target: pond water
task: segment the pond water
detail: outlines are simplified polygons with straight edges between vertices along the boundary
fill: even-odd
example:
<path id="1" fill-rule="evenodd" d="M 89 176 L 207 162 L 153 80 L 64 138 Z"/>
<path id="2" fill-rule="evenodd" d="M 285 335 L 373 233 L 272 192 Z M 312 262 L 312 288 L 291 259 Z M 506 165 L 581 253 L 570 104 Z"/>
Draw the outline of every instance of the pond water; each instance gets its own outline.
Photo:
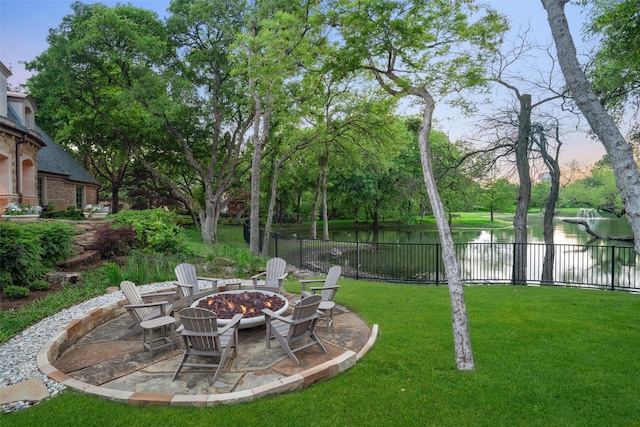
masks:
<path id="1" fill-rule="evenodd" d="M 376 230 L 329 229 L 329 236 L 330 240 L 354 242 L 383 243 L 439 243 L 438 231 L 434 229 L 398 229 L 384 228 Z M 632 243 L 605 241 L 595 239 L 587 233 L 582 225 L 564 222 L 563 219 L 567 218 L 576 219 L 576 217 L 555 217 L 554 222 L 554 243 L 558 244 L 595 245 L 599 244 L 621 246 L 632 246 Z M 496 229 L 466 229 L 452 228 L 452 235 L 455 243 L 510 243 L 514 241 L 514 228 L 512 226 Z M 588 220 L 590 226 L 597 234 L 612 236 L 619 236 L 632 234 L 628 221 L 624 218 L 601 218 Z M 527 217 L 528 243 L 544 243 L 543 230 L 543 214 L 532 214 Z M 512 222 L 513 217 L 503 216 L 499 218 Z"/>

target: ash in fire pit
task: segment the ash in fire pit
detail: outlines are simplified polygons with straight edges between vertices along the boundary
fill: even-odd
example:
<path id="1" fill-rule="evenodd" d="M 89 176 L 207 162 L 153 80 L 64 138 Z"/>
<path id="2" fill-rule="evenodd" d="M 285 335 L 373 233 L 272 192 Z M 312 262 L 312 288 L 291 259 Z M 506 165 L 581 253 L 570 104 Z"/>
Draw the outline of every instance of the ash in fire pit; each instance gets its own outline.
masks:
<path id="1" fill-rule="evenodd" d="M 262 309 L 268 308 L 275 312 L 281 309 L 285 306 L 285 300 L 276 294 L 252 291 L 244 291 L 239 293 L 229 292 L 216 294 L 199 300 L 196 306 L 210 310 L 216 313 L 218 319 L 231 319 L 234 315 L 239 313 L 243 314 L 244 318 L 250 318 L 263 316 Z"/>

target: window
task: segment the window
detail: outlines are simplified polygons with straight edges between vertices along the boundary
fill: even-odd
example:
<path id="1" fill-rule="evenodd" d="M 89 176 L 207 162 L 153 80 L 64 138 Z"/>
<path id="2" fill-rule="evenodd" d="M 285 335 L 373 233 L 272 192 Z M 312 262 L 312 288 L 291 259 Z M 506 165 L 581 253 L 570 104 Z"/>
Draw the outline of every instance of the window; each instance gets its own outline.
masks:
<path id="1" fill-rule="evenodd" d="M 39 201 L 39 205 L 42 206 L 46 206 L 45 194 L 44 190 L 45 186 L 44 182 L 44 178 L 40 177 L 39 176 L 37 183 L 37 193 Z"/>
<path id="2" fill-rule="evenodd" d="M 80 186 L 76 186 L 76 207 L 81 210 L 84 206 L 84 187 Z"/>

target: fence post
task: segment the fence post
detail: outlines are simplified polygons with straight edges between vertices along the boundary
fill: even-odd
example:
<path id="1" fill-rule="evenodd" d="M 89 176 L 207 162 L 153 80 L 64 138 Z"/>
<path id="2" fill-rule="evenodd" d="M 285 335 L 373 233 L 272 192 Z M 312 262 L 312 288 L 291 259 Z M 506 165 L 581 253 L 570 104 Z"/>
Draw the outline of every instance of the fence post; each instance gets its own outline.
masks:
<path id="1" fill-rule="evenodd" d="M 611 246 L 611 291 L 615 290 L 615 246 Z"/>
<path id="2" fill-rule="evenodd" d="M 516 243 L 514 242 L 512 243 L 513 247 L 512 254 L 513 254 L 512 263 L 511 285 L 515 285 L 515 281 L 516 263 Z"/>
<path id="3" fill-rule="evenodd" d="M 440 253 L 441 244 L 437 244 L 436 247 L 436 260 L 435 258 L 436 264 L 436 286 L 440 285 L 439 284 L 439 262 L 441 258 Z"/>
<path id="4" fill-rule="evenodd" d="M 299 242 L 299 268 L 302 268 L 303 264 L 302 262 L 303 260 L 302 250 L 303 250 L 302 238 L 298 238 Z"/>
<path id="5" fill-rule="evenodd" d="M 360 242 L 356 241 L 356 254 L 357 252 L 356 261 L 356 279 L 359 279 L 359 272 L 360 258 L 359 243 Z"/>
<path id="6" fill-rule="evenodd" d="M 275 257 L 278 257 L 278 237 L 279 233 L 274 233 L 275 245 Z"/>

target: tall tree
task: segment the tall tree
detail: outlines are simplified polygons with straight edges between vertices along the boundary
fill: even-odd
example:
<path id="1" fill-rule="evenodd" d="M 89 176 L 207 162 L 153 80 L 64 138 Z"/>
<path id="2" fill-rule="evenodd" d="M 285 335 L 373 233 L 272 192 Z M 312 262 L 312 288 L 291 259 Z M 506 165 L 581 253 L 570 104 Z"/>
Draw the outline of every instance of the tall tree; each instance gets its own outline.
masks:
<path id="1" fill-rule="evenodd" d="M 191 192 L 177 184 L 174 177 L 162 172 L 171 170 L 157 167 L 158 154 L 191 167 L 190 186 L 202 186 L 204 194 L 200 215 L 203 239 L 206 243 L 217 243 L 217 221 L 224 204 L 223 196 L 242 173 L 238 170 L 245 134 L 251 121 L 247 104 L 237 90 L 245 84 L 241 76 L 232 76 L 228 53 L 242 23 L 242 2 L 175 1 L 169 6 L 172 14 L 165 27 L 154 12 L 121 4 L 113 8 L 98 4 L 86 5 L 79 2 L 72 3 L 74 14 L 65 17 L 60 27 L 51 31 L 48 39 L 50 47 L 29 65 L 38 71 L 37 78 L 57 84 L 49 86 L 48 96 L 68 100 L 67 105 L 70 110 L 78 105 L 91 110 L 126 146 L 147 169 L 186 206 L 198 203 Z"/>
<path id="2" fill-rule="evenodd" d="M 337 24 L 344 42 L 342 66 L 365 69 L 371 72 L 382 88 L 397 98 L 411 96 L 418 100 L 422 108 L 422 122 L 418 136 L 424 180 L 439 231 L 451 302 L 456 365 L 462 370 L 475 369 L 463 290 L 451 232 L 435 182 L 429 139 L 436 99 L 481 83 L 487 59 L 494 51 L 506 27 L 505 20 L 492 10 L 483 8 L 465 0 L 440 1 L 436 0 L 414 2 L 402 1 L 380 1 L 367 3 L 346 0 L 337 2 L 330 19 Z"/>
<path id="3" fill-rule="evenodd" d="M 248 76 L 247 93 L 253 102 L 253 125 L 251 135 L 253 152 L 251 166 L 250 252 L 254 254 L 260 254 L 260 178 L 262 154 L 271 135 L 272 121 L 278 110 L 286 111 L 290 100 L 283 89 L 287 81 L 297 78 L 301 69 L 322 45 L 322 37 L 318 37 L 314 30 L 318 28 L 309 21 L 314 5 L 312 1 L 299 2 L 295 1 L 257 1 L 248 3 L 249 12 L 246 17 L 244 33 L 237 39 L 236 68 Z"/>
<path id="4" fill-rule="evenodd" d="M 557 50 L 557 57 L 572 96 L 578 106 L 604 147 L 610 158 L 618 188 L 625 207 L 628 220 L 635 238 L 634 244 L 636 253 L 640 253 L 640 173 L 634 159 L 632 149 L 599 99 L 587 79 L 577 58 L 577 52 L 569 29 L 568 22 L 564 9 L 569 0 L 540 0 L 547 12 L 548 20 Z"/>

